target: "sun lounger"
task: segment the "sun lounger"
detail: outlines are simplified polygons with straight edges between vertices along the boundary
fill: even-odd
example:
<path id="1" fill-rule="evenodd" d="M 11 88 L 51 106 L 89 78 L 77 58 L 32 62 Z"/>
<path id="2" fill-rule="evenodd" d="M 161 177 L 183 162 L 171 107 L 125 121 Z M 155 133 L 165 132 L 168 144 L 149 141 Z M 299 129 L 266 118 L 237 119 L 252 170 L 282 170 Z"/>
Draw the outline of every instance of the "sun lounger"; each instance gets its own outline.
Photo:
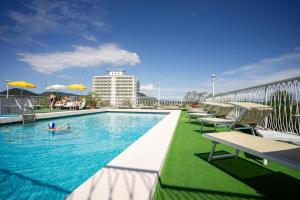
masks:
<path id="1" fill-rule="evenodd" d="M 212 140 L 212 148 L 208 158 L 209 162 L 216 159 L 226 158 L 236 156 L 238 156 L 240 150 L 261 158 L 272 161 L 280 163 L 296 169 L 300 170 L 300 147 L 296 145 L 290 144 L 283 142 L 276 141 L 269 139 L 251 135 L 235 131 L 230 132 L 212 133 L 203 134 L 203 137 Z M 232 147 L 236 149 L 236 153 L 231 154 L 219 155 L 214 155 L 215 148 L 218 143 L 224 144 Z M 267 162 L 263 163 L 267 165 Z"/>
<path id="2" fill-rule="evenodd" d="M 201 108 L 191 108 L 186 111 L 189 113 L 196 113 L 207 112 Z"/>
<path id="3" fill-rule="evenodd" d="M 86 102 L 84 101 L 83 100 L 80 104 L 79 109 L 78 107 L 79 110 L 83 109 L 86 105 Z"/>
<path id="4" fill-rule="evenodd" d="M 203 127 L 204 123 L 214 124 L 215 131 L 218 126 L 226 126 L 230 128 L 239 129 L 250 129 L 254 135 L 254 130 L 256 126 L 264 120 L 272 111 L 272 107 L 260 104 L 253 103 L 247 102 L 233 102 L 229 104 L 231 104 L 241 109 L 241 111 L 237 117 L 233 119 L 225 118 L 224 119 L 220 118 L 199 118 L 198 120 L 203 123 L 200 131 L 202 132 Z M 237 127 L 238 125 L 242 127 Z"/>
<path id="5" fill-rule="evenodd" d="M 66 105 L 62 103 L 55 103 L 54 106 L 55 108 L 59 108 L 60 109 L 64 107 Z"/>
<path id="6" fill-rule="evenodd" d="M 191 118 L 195 118 L 206 117 L 210 117 L 215 115 L 212 113 L 189 113 L 188 112 L 189 122 Z"/>
<path id="7" fill-rule="evenodd" d="M 190 122 L 192 118 L 205 117 L 209 117 L 213 115 L 216 111 L 216 107 L 215 107 L 211 104 L 204 102 L 200 103 L 202 104 L 202 108 L 193 108 L 188 110 L 187 113 L 189 119 L 189 123 Z"/>
<path id="8" fill-rule="evenodd" d="M 255 130 L 258 135 L 265 138 L 276 140 L 280 141 L 287 142 L 295 144 L 300 145 L 300 136 L 294 133 L 282 132 L 270 130 L 258 129 Z"/>
<path id="9" fill-rule="evenodd" d="M 191 118 L 195 118 L 212 117 L 224 117 L 234 108 L 232 105 L 221 103 L 208 102 L 203 102 L 203 104 L 207 106 L 204 108 L 208 111 L 207 112 L 193 113 L 187 113 L 188 115 L 189 121 L 190 123 Z"/>
<path id="10" fill-rule="evenodd" d="M 67 102 L 65 106 L 63 107 L 65 108 L 69 108 L 70 110 L 75 109 L 76 109 L 76 103 L 74 102 Z"/>
<path id="11" fill-rule="evenodd" d="M 191 108 L 187 110 L 187 113 L 204 113 L 211 112 L 211 109 L 213 109 L 213 103 L 211 102 L 201 102 L 200 105 L 201 103 L 201 107 L 199 108 Z"/>

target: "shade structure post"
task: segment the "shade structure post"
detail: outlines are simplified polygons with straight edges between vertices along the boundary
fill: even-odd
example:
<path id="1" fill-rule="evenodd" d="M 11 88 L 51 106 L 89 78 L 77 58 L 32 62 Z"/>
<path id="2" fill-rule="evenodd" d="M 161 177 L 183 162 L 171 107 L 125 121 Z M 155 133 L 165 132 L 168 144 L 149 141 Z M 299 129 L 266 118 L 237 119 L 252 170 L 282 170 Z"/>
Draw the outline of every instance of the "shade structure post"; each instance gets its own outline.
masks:
<path id="1" fill-rule="evenodd" d="M 212 96 L 214 102 L 215 94 L 215 79 L 216 75 L 214 74 L 211 75 L 212 83 Z"/>
<path id="2" fill-rule="evenodd" d="M 6 85 L 7 91 L 7 95 L 6 96 L 8 100 L 9 90 L 8 92 L 9 86 L 8 84 L 9 80 L 6 80 Z"/>

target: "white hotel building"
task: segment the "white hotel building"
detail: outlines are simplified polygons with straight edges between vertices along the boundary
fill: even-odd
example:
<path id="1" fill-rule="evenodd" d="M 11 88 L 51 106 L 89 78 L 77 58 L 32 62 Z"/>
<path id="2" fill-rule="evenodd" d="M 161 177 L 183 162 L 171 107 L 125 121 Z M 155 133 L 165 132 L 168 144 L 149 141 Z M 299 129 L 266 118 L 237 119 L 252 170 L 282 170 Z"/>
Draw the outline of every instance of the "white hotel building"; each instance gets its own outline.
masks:
<path id="1" fill-rule="evenodd" d="M 122 105 L 130 103 L 133 107 L 136 107 L 137 101 L 137 94 L 139 90 L 139 83 L 136 77 L 131 75 L 126 75 L 126 71 L 108 71 L 107 75 L 99 76 L 94 76 L 93 81 L 93 92 L 98 95 L 102 99 L 100 100 L 108 102 L 113 106 L 115 106 Z"/>

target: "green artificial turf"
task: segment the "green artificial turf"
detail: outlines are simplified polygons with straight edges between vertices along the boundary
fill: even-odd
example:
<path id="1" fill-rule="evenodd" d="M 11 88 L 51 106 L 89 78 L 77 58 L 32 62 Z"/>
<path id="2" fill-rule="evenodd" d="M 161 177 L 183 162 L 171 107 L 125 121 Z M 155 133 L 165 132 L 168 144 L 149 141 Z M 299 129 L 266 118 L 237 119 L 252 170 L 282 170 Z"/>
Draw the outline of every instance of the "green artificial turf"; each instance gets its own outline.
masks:
<path id="1" fill-rule="evenodd" d="M 201 136 L 199 123 L 195 122 L 188 123 L 186 112 L 182 112 L 171 144 L 169 150 L 166 160 L 153 197 L 154 200 L 177 199 L 262 199 L 269 198 L 269 199 L 286 198 L 292 194 L 294 199 L 299 199 L 300 177 L 300 171 L 295 170 L 275 163 L 269 162 L 266 168 L 262 163 L 262 160 L 248 154 L 241 152 L 239 158 L 231 158 L 214 161 L 210 163 L 206 161 L 211 148 L 211 141 Z M 225 145 L 218 144 L 215 152 L 223 153 L 227 152 L 231 153 L 235 150 Z M 206 126 L 203 131 L 206 132 L 214 129 L 211 126 Z M 230 129 L 221 128 L 216 131 L 225 131 Z"/>

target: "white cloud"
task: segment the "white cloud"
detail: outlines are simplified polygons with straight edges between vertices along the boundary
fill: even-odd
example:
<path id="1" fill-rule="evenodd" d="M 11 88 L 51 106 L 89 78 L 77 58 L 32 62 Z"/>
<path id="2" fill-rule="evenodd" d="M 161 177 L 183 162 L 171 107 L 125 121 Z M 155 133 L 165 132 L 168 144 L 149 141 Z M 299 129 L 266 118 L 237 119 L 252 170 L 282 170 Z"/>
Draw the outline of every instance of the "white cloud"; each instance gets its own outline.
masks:
<path id="1" fill-rule="evenodd" d="M 96 21 L 95 20 L 94 25 L 98 27 L 102 27 L 106 26 L 106 23 L 105 23 L 101 21 Z"/>
<path id="2" fill-rule="evenodd" d="M 215 83 L 215 87 L 216 93 L 225 92 L 240 89 L 257 85 L 276 81 L 290 78 L 300 76 L 300 52 L 293 52 L 282 55 L 276 56 L 269 58 L 262 59 L 256 62 L 251 63 L 246 65 L 239 66 L 229 71 L 217 74 Z M 206 78 L 204 77 L 200 80 L 194 82 L 191 80 L 187 80 L 183 79 L 178 81 L 184 82 L 184 84 L 181 83 L 180 86 L 173 85 L 165 87 L 161 86 L 161 99 L 182 99 L 187 91 L 195 90 L 200 92 L 204 92 L 212 93 L 212 82 L 210 76 Z M 154 96 L 158 96 L 157 88 L 155 88 Z M 195 83 L 200 82 L 200 84 Z"/>
<path id="3" fill-rule="evenodd" d="M 264 69 L 267 70 L 273 70 L 276 68 L 287 67 L 296 63 L 299 63 L 300 61 L 300 52 L 294 52 L 296 53 L 291 53 L 282 55 L 277 57 L 270 58 L 266 58 L 259 61 L 255 63 L 252 63 L 247 65 L 241 66 L 232 70 L 226 71 L 223 74 L 223 75 L 228 76 L 237 74 L 253 72 L 258 71 L 260 71 Z"/>
<path id="4" fill-rule="evenodd" d="M 275 57 L 263 59 L 258 61 L 258 62 L 245 65 L 238 67 L 235 69 L 227 71 L 218 75 L 215 82 L 216 93 L 235 90 L 253 86 L 272 82 L 300 76 L 300 52 L 294 52 Z M 201 87 L 207 91 L 211 92 L 212 84 L 209 78 L 203 81 Z"/>
<path id="5" fill-rule="evenodd" d="M 140 88 L 141 91 L 153 91 L 154 89 L 154 88 L 153 84 L 149 84 L 145 85 L 141 85 Z"/>
<path id="6" fill-rule="evenodd" d="M 83 36 L 82 34 L 83 38 L 89 41 L 93 42 L 97 42 L 97 40 L 93 35 L 89 34 L 83 34 Z"/>
<path id="7" fill-rule="evenodd" d="M 8 11 L 8 16 L 13 19 L 16 23 L 16 26 L 14 27 L 14 31 L 18 32 L 19 31 L 25 31 L 27 35 L 28 34 L 32 34 L 32 35 L 43 32 L 48 31 L 51 29 L 54 30 L 58 26 L 57 21 L 53 19 L 48 17 L 44 12 L 38 13 L 35 15 L 30 15 L 24 14 L 20 12 L 14 11 Z"/>
<path id="8" fill-rule="evenodd" d="M 104 30 L 107 26 L 103 19 L 107 12 L 103 7 L 101 2 L 96 0 L 94 1 L 78 0 L 73 2 L 66 0 L 56 1 L 34 0 L 29 0 L 20 4 L 20 9 L 7 11 L 6 16 L 12 20 L 7 20 L 10 24 L 3 24 L 2 27 L 8 26 L 9 28 L 4 31 L 0 31 L 0 39 L 6 42 L 15 43 L 24 43 L 23 37 L 32 38 L 25 41 L 29 44 L 38 44 L 38 42 L 34 42 L 38 38 L 33 36 L 48 34 L 75 34 L 81 33 L 96 27 Z M 83 6 L 85 8 L 85 12 L 80 12 Z"/>
<path id="9" fill-rule="evenodd" d="M 128 50 L 121 49 L 115 44 L 105 44 L 96 48 L 85 46 L 74 46 L 74 51 L 67 52 L 45 53 L 38 54 L 28 53 L 18 53 L 19 59 L 20 60 L 32 66 L 34 70 L 40 72 L 49 74 L 55 72 L 60 71 L 64 69 L 76 67 L 86 68 L 99 66 L 102 65 L 112 65 L 116 66 L 129 65 L 133 66 L 141 62 L 137 53 L 131 52 L 126 51 Z"/>
<path id="10" fill-rule="evenodd" d="M 298 68 L 284 69 L 274 72 L 266 73 L 262 73 L 258 72 L 252 75 L 248 76 L 244 74 L 239 76 L 233 77 L 222 76 L 218 77 L 217 78 L 215 82 L 215 87 L 216 93 L 230 91 L 244 88 L 258 85 L 272 82 L 300 76 L 300 65 Z M 211 93 L 212 89 L 212 85 L 211 80 L 206 80 L 204 84 L 200 86 L 202 87 L 200 88 L 206 88 L 204 89 L 210 93 Z"/>

